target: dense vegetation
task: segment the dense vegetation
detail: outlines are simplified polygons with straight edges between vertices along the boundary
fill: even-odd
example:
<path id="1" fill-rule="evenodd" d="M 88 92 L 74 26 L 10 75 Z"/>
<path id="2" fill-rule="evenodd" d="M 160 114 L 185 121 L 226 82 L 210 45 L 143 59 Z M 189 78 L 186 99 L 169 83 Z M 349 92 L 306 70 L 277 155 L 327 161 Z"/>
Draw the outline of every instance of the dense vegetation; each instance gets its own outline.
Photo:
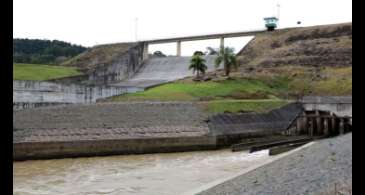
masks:
<path id="1" fill-rule="evenodd" d="M 73 67 L 52 66 L 48 65 L 28 64 L 13 64 L 13 80 L 41 80 L 39 81 L 58 78 L 78 75 L 81 74 Z"/>
<path id="2" fill-rule="evenodd" d="M 28 39 L 13 39 L 13 63 L 45 64 L 57 65 L 85 51 L 87 48 L 83 47 L 83 46 L 71 44 L 66 42 L 56 40 L 50 41 L 51 40 Z"/>

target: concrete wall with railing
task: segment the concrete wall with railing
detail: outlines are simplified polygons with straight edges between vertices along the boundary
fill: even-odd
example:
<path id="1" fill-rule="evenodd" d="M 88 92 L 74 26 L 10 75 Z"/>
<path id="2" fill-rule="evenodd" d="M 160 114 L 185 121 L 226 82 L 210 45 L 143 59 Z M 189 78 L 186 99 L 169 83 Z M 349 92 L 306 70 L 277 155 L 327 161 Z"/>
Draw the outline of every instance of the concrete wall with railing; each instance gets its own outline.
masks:
<path id="1" fill-rule="evenodd" d="M 132 93 L 140 91 L 143 91 L 143 88 L 129 87 L 96 86 L 92 86 L 73 84 L 65 84 L 49 82 L 38 81 L 34 81 L 15 80 L 13 83 L 13 110 L 19 110 L 43 106 L 54 105 L 74 104 L 79 103 L 83 104 L 94 103 L 99 99 L 110 97 L 127 93 Z"/>

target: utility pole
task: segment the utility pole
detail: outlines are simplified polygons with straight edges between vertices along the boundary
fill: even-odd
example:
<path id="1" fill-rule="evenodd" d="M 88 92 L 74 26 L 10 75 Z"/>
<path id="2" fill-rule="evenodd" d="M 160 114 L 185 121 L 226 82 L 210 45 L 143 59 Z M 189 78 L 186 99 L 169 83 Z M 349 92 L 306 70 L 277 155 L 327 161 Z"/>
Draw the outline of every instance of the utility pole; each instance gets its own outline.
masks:
<path id="1" fill-rule="evenodd" d="M 277 24 L 279 27 L 280 19 L 280 5 L 278 1 L 277 6 L 277 17 L 278 21 Z"/>
<path id="2" fill-rule="evenodd" d="M 135 21 L 135 42 L 139 41 L 138 40 L 138 19 L 136 16 Z"/>

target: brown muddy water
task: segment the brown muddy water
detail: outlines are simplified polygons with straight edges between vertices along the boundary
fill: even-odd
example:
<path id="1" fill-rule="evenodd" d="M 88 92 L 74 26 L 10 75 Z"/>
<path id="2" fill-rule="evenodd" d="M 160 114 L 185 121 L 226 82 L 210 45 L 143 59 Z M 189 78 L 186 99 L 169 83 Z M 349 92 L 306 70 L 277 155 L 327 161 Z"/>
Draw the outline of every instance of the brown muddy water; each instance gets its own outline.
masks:
<path id="1" fill-rule="evenodd" d="M 234 176 L 240 171 L 247 169 L 273 157 L 268 156 L 268 150 L 250 154 L 246 151 L 233 153 L 229 150 L 220 150 L 216 151 L 208 151 L 177 153 L 133 155 L 102 157 L 82 158 L 51 160 L 44 160 L 17 162 L 13 162 L 13 179 L 14 183 L 13 190 L 15 195 L 55 195 L 59 194 L 90 195 L 110 194 L 115 195 L 134 194 L 132 195 L 145 194 L 152 195 L 179 194 L 183 194 L 213 182 L 219 181 L 223 178 Z"/>

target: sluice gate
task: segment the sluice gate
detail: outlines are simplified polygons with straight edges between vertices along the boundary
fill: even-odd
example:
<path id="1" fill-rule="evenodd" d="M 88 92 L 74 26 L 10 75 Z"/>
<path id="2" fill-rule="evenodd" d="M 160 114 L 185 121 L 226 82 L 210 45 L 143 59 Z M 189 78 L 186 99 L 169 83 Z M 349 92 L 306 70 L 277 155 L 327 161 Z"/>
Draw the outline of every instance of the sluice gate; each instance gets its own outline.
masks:
<path id="1" fill-rule="evenodd" d="M 338 116 L 332 112 L 319 110 L 312 110 L 310 111 L 304 111 L 299 115 L 295 121 L 295 124 L 292 124 L 288 129 L 288 133 L 291 135 L 302 135 L 304 134 L 310 136 L 331 136 L 340 135 L 352 131 L 352 117 L 348 116 Z"/>

